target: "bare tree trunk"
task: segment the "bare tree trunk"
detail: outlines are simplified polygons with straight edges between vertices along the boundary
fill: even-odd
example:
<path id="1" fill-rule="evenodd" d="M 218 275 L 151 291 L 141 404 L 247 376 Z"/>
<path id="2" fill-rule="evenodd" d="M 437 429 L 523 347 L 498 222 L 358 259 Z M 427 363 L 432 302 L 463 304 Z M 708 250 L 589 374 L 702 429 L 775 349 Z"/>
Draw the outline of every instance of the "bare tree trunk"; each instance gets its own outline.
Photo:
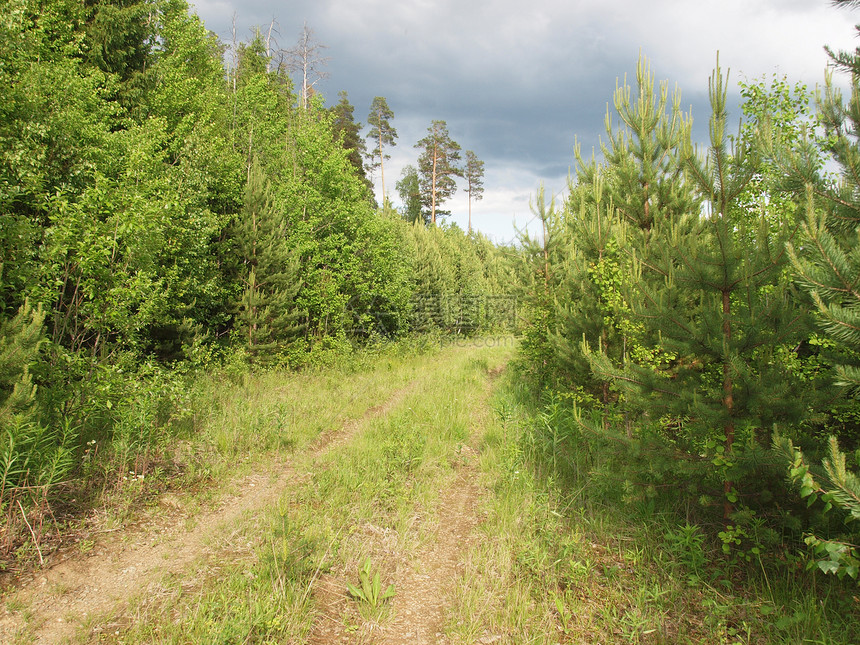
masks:
<path id="1" fill-rule="evenodd" d="M 469 202 L 469 206 L 468 213 L 469 211 L 468 220 L 468 233 L 470 234 L 472 233 L 471 216 L 471 208 L 472 194 L 471 187 L 470 185 L 469 192 L 468 200 Z"/>
<path id="2" fill-rule="evenodd" d="M 275 22 L 275 20 L 273 19 L 271 20 L 266 39 L 267 66 L 266 69 L 267 73 L 271 73 L 271 60 L 272 56 L 271 51 L 271 36 Z"/>
<path id="3" fill-rule="evenodd" d="M 379 143 L 380 165 L 381 182 L 383 199 L 382 202 L 384 208 L 386 196 L 384 180 L 384 159 L 382 135 L 382 130 L 383 129 L 379 128 Z"/>

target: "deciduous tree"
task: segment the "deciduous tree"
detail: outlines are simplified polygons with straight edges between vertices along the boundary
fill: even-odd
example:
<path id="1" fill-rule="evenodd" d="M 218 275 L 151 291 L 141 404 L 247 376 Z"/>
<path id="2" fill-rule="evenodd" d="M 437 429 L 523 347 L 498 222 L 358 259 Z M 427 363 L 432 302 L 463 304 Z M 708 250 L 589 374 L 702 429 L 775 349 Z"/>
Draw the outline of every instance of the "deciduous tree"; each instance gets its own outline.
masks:
<path id="1" fill-rule="evenodd" d="M 421 221 L 427 223 L 422 212 L 419 178 L 415 166 L 408 165 L 402 169 L 401 178 L 397 183 L 396 187 L 401 199 L 403 205 L 402 210 L 402 217 L 411 223 Z"/>

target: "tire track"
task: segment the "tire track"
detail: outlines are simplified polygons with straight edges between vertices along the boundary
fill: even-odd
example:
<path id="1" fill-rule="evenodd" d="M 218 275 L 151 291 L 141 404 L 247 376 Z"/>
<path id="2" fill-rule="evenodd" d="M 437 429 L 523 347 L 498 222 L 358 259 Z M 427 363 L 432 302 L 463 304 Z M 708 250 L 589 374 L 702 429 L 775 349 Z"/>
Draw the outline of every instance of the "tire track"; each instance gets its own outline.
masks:
<path id="1" fill-rule="evenodd" d="M 216 554 L 217 547 L 211 544 L 211 536 L 226 532 L 244 516 L 258 516 L 272 506 L 288 486 L 299 485 L 309 477 L 309 473 L 295 471 L 294 458 L 275 462 L 238 481 L 236 488 L 242 492 L 221 500 L 216 509 L 194 516 L 195 526 L 189 530 L 185 529 L 187 518 L 182 517 L 153 533 L 152 527 L 118 532 L 94 547 L 90 555 L 76 555 L 42 572 L 28 586 L 6 595 L 4 615 L 0 619 L 0 642 L 12 642 L 23 635 L 31 637 L 33 643 L 48 644 L 64 642 L 85 626 L 87 619 L 110 612 L 121 613 L 133 596 L 152 590 L 166 574 L 182 575 L 185 570 L 196 563 L 201 567 Z M 348 421 L 339 428 L 321 433 L 301 454 L 302 458 L 316 458 L 333 448 L 349 442 L 369 420 L 386 414 L 406 397 L 418 383 L 414 380 L 398 390 L 385 403 L 367 409 L 361 418 Z M 10 611 L 9 606 L 26 608 L 26 611 Z"/>

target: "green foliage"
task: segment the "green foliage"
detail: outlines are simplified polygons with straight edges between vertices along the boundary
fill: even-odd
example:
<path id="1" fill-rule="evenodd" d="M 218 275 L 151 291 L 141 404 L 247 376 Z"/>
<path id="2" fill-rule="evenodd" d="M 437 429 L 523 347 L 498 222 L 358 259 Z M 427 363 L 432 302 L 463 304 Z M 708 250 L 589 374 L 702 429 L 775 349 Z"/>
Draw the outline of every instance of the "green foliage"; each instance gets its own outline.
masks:
<path id="1" fill-rule="evenodd" d="M 686 523 L 682 526 L 678 526 L 676 529 L 668 529 L 664 536 L 669 549 L 676 558 L 678 562 L 685 570 L 687 581 L 690 586 L 696 586 L 701 583 L 705 574 L 707 559 L 705 548 L 705 536 L 700 527 Z"/>
<path id="2" fill-rule="evenodd" d="M 483 199 L 483 186 L 484 162 L 478 159 L 475 153 L 468 149 L 465 154 L 466 159 L 463 171 L 463 176 L 467 184 L 466 188 L 469 200 L 469 217 L 468 232 L 472 233 L 471 218 L 471 203 L 473 199 L 477 201 Z"/>
<path id="3" fill-rule="evenodd" d="M 614 381 L 649 418 L 654 432 L 670 451 L 680 450 L 694 460 L 719 446 L 719 454 L 709 462 L 701 461 L 704 473 L 722 483 L 726 519 L 734 511 L 740 479 L 752 477 L 748 485 L 756 486 L 757 459 L 738 458 L 735 453 L 744 454 L 766 444 L 770 428 L 776 423 L 794 422 L 813 391 L 775 362 L 774 348 L 801 340 L 805 313 L 792 301 L 785 271 L 787 260 L 783 247 L 796 230 L 785 225 L 771 235 L 766 217 L 753 217 L 738 198 L 747 190 L 757 167 L 748 150 L 732 146 L 727 132 L 726 87 L 719 67 L 711 78 L 711 144 L 706 155 L 697 156 L 687 140 L 683 152 L 688 181 L 705 201 L 708 211 L 652 223 L 647 246 L 634 244 L 635 257 L 625 300 L 630 303 L 633 319 L 645 325 L 642 341 L 672 360 L 659 364 L 630 362 L 619 370 L 605 354 L 592 354 L 592 370 Z"/>
<path id="4" fill-rule="evenodd" d="M 396 145 L 397 133 L 395 128 L 391 125 L 391 121 L 394 117 L 394 113 L 389 107 L 385 98 L 377 95 L 372 102 L 367 122 L 370 127 L 368 136 L 375 146 L 369 154 L 370 162 L 369 169 L 373 170 L 380 167 L 382 187 L 383 203 L 386 197 L 384 181 L 384 161 L 391 157 L 385 153 L 385 148 Z"/>
<path id="5" fill-rule="evenodd" d="M 403 204 L 402 217 L 411 224 L 422 220 L 425 224 L 429 224 L 429 219 L 426 214 L 422 210 L 420 198 L 420 187 L 418 173 L 414 166 L 408 165 L 402 169 L 401 178 L 396 184 L 396 188 Z"/>
<path id="6" fill-rule="evenodd" d="M 0 319 L 0 424 L 9 423 L 14 415 L 28 414 L 33 409 L 37 386 L 32 381 L 31 367 L 39 360 L 39 353 L 43 340 L 43 327 L 45 315 L 40 306 L 34 309 L 26 302 L 20 308 L 15 317 L 10 320 Z"/>
<path id="7" fill-rule="evenodd" d="M 397 337 L 410 331 L 415 290 L 453 297 L 459 308 L 439 329 L 470 332 L 480 322 L 466 316 L 468 299 L 500 288 L 510 276 L 507 262 L 488 240 L 454 229 L 423 238 L 385 208 L 378 212 L 359 157 L 364 147 L 346 95 L 329 111 L 318 95 L 300 109 L 285 69 L 274 69 L 260 33 L 236 47 L 234 70 L 225 75 L 222 45 L 182 0 L 9 1 L 0 19 L 0 82 L 6 90 L 0 106 L 0 428 L 7 475 L 5 489 L 49 485 L 61 478 L 119 485 L 124 467 L 140 473 L 159 462 L 173 432 L 188 426 L 185 376 L 217 364 L 222 352 L 236 365 L 252 361 L 307 366 L 353 351 L 353 344 Z M 369 119 L 381 162 L 396 136 L 385 100 L 378 96 Z"/>
<path id="8" fill-rule="evenodd" d="M 365 174 L 363 158 L 367 155 L 365 142 L 360 133 L 362 127 L 362 123 L 356 123 L 353 116 L 354 108 L 349 101 L 347 91 L 340 91 L 338 104 L 330 108 L 334 118 L 332 125 L 334 136 L 341 141 L 342 145 L 347 152 L 349 160 L 354 168 L 357 175 L 369 184 Z"/>
<path id="9" fill-rule="evenodd" d="M 287 246 L 286 219 L 273 208 L 271 187 L 256 159 L 249 169 L 244 207 L 238 219 L 234 236 L 238 249 L 242 270 L 239 279 L 245 288 L 235 305 L 237 310 L 237 322 L 233 331 L 246 345 L 249 355 L 258 359 L 263 355 L 270 355 L 287 346 L 302 330 L 301 318 L 304 313 L 296 309 L 295 298 L 302 284 L 299 274 L 299 263 L 292 256 Z"/>
<path id="10" fill-rule="evenodd" d="M 374 572 L 371 563 L 370 558 L 366 558 L 359 572 L 359 586 L 356 586 L 351 583 L 347 583 L 347 590 L 354 598 L 368 605 L 372 610 L 376 610 L 384 601 L 395 596 L 396 592 L 394 584 L 390 584 L 383 592 L 381 584 L 379 571 Z"/>
<path id="11" fill-rule="evenodd" d="M 451 138 L 445 121 L 435 119 L 428 128 L 428 134 L 414 146 L 421 151 L 418 160 L 419 184 L 421 192 L 420 201 L 425 212 L 429 213 L 430 224 L 436 225 L 437 215 L 443 215 L 447 213 L 439 209 L 440 205 L 450 198 L 456 191 L 456 177 L 461 177 L 463 172 L 459 165 L 460 157 L 460 145 Z"/>
<path id="12" fill-rule="evenodd" d="M 825 514 L 839 508 L 846 517 L 846 523 L 860 521 L 860 476 L 847 468 L 846 456 L 840 449 L 836 437 L 830 437 L 828 444 L 828 455 L 822 462 L 821 469 L 810 465 L 801 451 L 790 439 L 775 434 L 773 440 L 775 449 L 782 455 L 789 467 L 789 478 L 798 489 L 801 498 L 806 499 L 808 507 L 820 501 Z M 855 526 L 853 531 L 835 539 L 824 539 L 811 534 L 804 538 L 813 557 L 809 567 L 815 567 L 828 574 L 834 574 L 840 578 L 846 575 L 860 582 L 860 547 L 856 545 L 858 532 Z M 855 456 L 855 467 L 860 468 L 860 451 Z"/>
<path id="13" fill-rule="evenodd" d="M 17 415 L 4 423 L 0 440 L 0 509 L 7 512 L 12 500 L 23 498 L 38 502 L 48 497 L 49 489 L 58 483 L 63 482 L 76 464 L 76 433 L 66 421 L 63 426 L 50 428 L 22 415 Z"/>

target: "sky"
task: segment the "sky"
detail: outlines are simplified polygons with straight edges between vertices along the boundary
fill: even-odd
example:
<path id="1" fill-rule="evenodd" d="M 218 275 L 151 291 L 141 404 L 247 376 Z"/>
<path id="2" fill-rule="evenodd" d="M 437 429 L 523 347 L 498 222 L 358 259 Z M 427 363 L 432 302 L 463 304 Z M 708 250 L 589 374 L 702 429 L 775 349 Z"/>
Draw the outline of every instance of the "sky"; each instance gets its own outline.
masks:
<path id="1" fill-rule="evenodd" d="M 513 243 L 521 230 L 536 231 L 531 205 L 541 183 L 548 194 L 563 199 L 569 175 L 575 171 L 574 145 L 577 141 L 587 157 L 605 138 L 605 118 L 618 82 L 634 81 L 638 56 L 646 56 L 657 79 L 681 90 L 683 109 L 692 111 L 694 140 L 705 143 L 708 135 L 708 81 L 719 53 L 720 66 L 729 72 L 730 118 L 740 122 L 739 80 L 753 81 L 777 75 L 813 88 L 823 84 L 828 58 L 823 46 L 850 51 L 859 45 L 854 25 L 860 22 L 860 10 L 836 8 L 827 0 L 621 0 L 610 2 L 590 0 L 310 0 L 192 0 L 192 7 L 211 31 L 229 44 L 235 15 L 237 38 L 250 40 L 255 26 L 267 30 L 272 21 L 275 44 L 285 50 L 295 45 L 305 24 L 312 30 L 314 40 L 325 47 L 327 77 L 316 84 L 330 106 L 338 101 L 338 92 L 346 90 L 357 120 L 365 124 L 373 97 L 383 96 L 394 113 L 392 123 L 399 136 L 385 165 L 385 189 L 395 206 L 401 203 L 394 187 L 404 166 L 416 163 L 419 151 L 414 148 L 434 119 L 446 120 L 451 137 L 465 150 L 473 150 L 485 164 L 483 200 L 472 202 L 472 225 L 498 243 Z M 453 213 L 449 219 L 466 229 L 469 202 L 463 189 L 442 206 Z M 379 173 L 375 177 L 377 197 L 381 201 Z"/>

